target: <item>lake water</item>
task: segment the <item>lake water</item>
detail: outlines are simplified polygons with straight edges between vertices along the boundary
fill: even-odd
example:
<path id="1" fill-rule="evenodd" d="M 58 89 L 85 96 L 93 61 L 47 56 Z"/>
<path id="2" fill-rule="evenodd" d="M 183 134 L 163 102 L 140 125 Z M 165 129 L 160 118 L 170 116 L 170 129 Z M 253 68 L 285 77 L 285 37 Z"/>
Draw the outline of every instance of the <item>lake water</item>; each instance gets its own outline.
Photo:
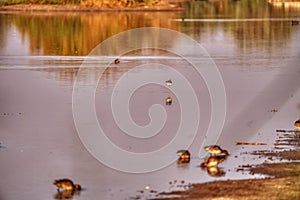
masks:
<path id="1" fill-rule="evenodd" d="M 273 4 L 266 1 L 254 1 L 250 0 L 230 1 L 225 0 L 212 2 L 200 1 L 185 4 L 186 12 L 150 12 L 60 13 L 36 12 L 0 13 L 0 164 L 0 199 L 58 199 L 53 181 L 58 178 L 70 178 L 82 185 L 83 191 L 78 195 L 74 195 L 72 199 L 145 199 L 154 198 L 158 192 L 164 191 L 186 189 L 188 184 L 216 180 L 249 178 L 255 176 L 236 171 L 239 165 L 262 163 L 265 159 L 243 154 L 244 152 L 259 149 L 272 149 L 276 134 L 275 129 L 293 129 L 293 122 L 300 117 L 300 66 L 300 26 L 291 26 L 291 20 L 300 20 L 300 3 Z M 186 147 L 185 140 L 193 141 L 188 147 L 193 157 L 188 165 L 176 165 L 176 149 L 170 154 L 156 154 L 160 163 L 169 160 L 175 161 L 161 169 L 143 173 L 129 173 L 110 168 L 96 159 L 98 154 L 93 151 L 99 147 L 101 155 L 112 160 L 114 164 L 121 160 L 126 162 L 120 168 L 140 166 L 125 156 L 104 147 L 104 143 L 96 141 L 96 147 L 90 135 L 96 123 L 89 120 L 87 112 L 90 107 L 109 140 L 124 151 L 148 156 L 146 152 L 154 152 L 177 138 L 176 132 L 185 122 L 188 130 L 182 146 Z M 139 126 L 145 126 L 153 122 L 161 123 L 160 114 L 151 120 L 148 112 L 153 104 L 160 104 L 164 111 L 166 119 L 160 132 L 147 137 L 148 130 L 135 137 L 126 134 L 123 128 L 118 127 L 115 119 L 121 116 L 121 124 L 131 117 L 122 117 L 126 110 L 118 114 L 123 108 L 129 109 L 132 120 Z M 201 147 L 211 141 L 218 144 L 230 152 L 230 156 L 220 166 L 226 174 L 221 177 L 212 177 L 199 167 L 204 155 L 198 156 Z M 180 109 L 185 108 L 181 101 L 187 95 L 179 96 L 191 88 L 198 100 L 199 112 L 196 107 L 186 113 Z M 160 33 L 145 30 L 138 35 L 133 30 L 144 27 L 166 28 Z M 267 146 L 235 146 L 237 141 L 246 142 L 264 142 Z M 76 93 L 87 107 L 76 114 Z M 201 45 L 202 52 L 194 51 L 186 42 L 191 39 Z M 212 70 L 202 63 L 219 70 L 213 76 L 205 77 L 205 72 Z M 139 164 L 146 167 L 161 165 L 150 160 Z M 203 74 L 199 74 L 190 61 L 198 61 Z M 114 35 L 118 40 L 108 40 L 108 45 L 102 50 L 100 44 Z M 194 137 L 192 129 L 196 121 L 197 113 L 201 115 Z M 183 75 L 190 84 L 181 86 L 182 79 L 177 77 L 178 73 Z M 213 137 L 206 132 L 220 126 L 220 134 L 213 131 Z M 129 37 L 120 40 L 122 31 L 129 31 Z M 165 86 L 164 80 L 172 79 L 173 85 L 169 87 Z M 165 99 L 170 96 L 173 100 L 171 105 L 165 105 Z M 140 86 L 132 93 L 132 85 L 147 82 Z M 126 47 L 142 47 L 131 51 L 126 51 Z M 116 103 L 111 107 L 113 95 L 117 95 Z M 220 77 L 224 84 L 224 91 L 219 86 Z M 224 127 L 221 122 L 226 107 Z M 173 37 L 172 33 L 184 33 L 178 37 Z M 74 89 L 74 82 L 80 86 L 80 90 Z M 120 64 L 113 64 L 116 57 L 120 60 Z M 222 92 L 226 93 L 226 101 L 222 100 Z M 124 97 L 130 93 L 130 100 Z M 176 52 L 182 53 L 187 59 Z M 148 78 L 156 79 L 151 82 Z M 93 93 L 89 94 L 91 88 Z"/>

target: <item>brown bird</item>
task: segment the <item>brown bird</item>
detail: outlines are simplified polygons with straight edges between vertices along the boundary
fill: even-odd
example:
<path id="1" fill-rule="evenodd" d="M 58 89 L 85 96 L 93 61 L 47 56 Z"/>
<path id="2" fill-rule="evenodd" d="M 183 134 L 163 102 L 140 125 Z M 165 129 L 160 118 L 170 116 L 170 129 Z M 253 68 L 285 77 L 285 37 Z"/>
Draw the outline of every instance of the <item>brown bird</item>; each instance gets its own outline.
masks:
<path id="1" fill-rule="evenodd" d="M 296 120 L 298 121 L 295 121 L 294 125 L 296 129 L 300 129 L 300 119 Z"/>
<path id="2" fill-rule="evenodd" d="M 165 101 L 166 103 L 166 105 L 171 105 L 172 103 L 172 98 L 171 97 L 167 97 Z"/>
<path id="3" fill-rule="evenodd" d="M 203 164 L 202 162 L 200 166 L 201 168 L 210 167 L 214 167 L 218 166 L 219 163 L 223 162 L 226 158 L 226 156 L 210 156 L 210 157 L 205 160 L 207 161 L 204 161 Z"/>
<path id="4" fill-rule="evenodd" d="M 170 79 L 166 81 L 165 80 L 165 85 L 170 87 L 172 84 L 172 80 Z"/>
<path id="5" fill-rule="evenodd" d="M 220 146 L 216 145 L 210 145 L 212 146 L 207 146 L 203 148 L 212 155 L 229 155 L 228 151 L 227 150 L 223 150 Z"/>
<path id="6" fill-rule="evenodd" d="M 178 165 L 179 164 L 189 163 L 190 161 L 190 152 L 187 150 L 179 150 L 178 152 L 177 150 L 177 154 L 179 157 L 177 161 Z"/>
<path id="7" fill-rule="evenodd" d="M 118 58 L 114 60 L 115 65 L 116 64 L 119 64 L 120 62 L 120 60 Z"/>
<path id="8" fill-rule="evenodd" d="M 63 178 L 65 179 L 61 179 L 55 180 L 53 184 L 56 186 L 58 191 L 79 191 L 81 190 L 81 186 L 79 184 L 75 184 L 69 179 Z"/>

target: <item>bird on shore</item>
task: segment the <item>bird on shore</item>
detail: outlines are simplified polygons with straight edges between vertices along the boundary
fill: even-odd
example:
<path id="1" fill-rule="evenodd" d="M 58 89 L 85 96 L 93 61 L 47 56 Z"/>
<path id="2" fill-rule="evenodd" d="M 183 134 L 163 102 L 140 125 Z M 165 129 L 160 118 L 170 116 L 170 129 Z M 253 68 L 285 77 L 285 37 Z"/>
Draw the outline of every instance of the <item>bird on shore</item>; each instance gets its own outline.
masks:
<path id="1" fill-rule="evenodd" d="M 177 151 L 177 154 L 179 157 L 177 161 L 178 164 L 189 163 L 190 161 L 190 152 L 187 150 L 181 150 Z"/>
<path id="2" fill-rule="evenodd" d="M 293 25 L 299 25 L 300 23 L 300 21 L 294 20 L 292 20 L 291 23 Z"/>
<path id="3" fill-rule="evenodd" d="M 166 105 L 171 105 L 172 103 L 172 98 L 171 97 L 167 97 L 165 101 L 166 103 Z"/>
<path id="4" fill-rule="evenodd" d="M 165 85 L 170 87 L 172 84 L 172 80 L 170 79 L 166 81 L 165 80 Z"/>
<path id="5" fill-rule="evenodd" d="M 300 129 L 300 119 L 296 120 L 298 121 L 295 121 L 294 125 L 296 129 Z"/>
<path id="6" fill-rule="evenodd" d="M 56 186 L 58 191 L 71 191 L 76 192 L 74 191 L 79 191 L 81 190 L 81 186 L 78 184 L 74 184 L 72 180 L 65 178 L 63 179 L 61 179 L 55 180 L 53 184 Z"/>
<path id="7" fill-rule="evenodd" d="M 216 145 L 212 145 L 204 147 L 204 151 L 205 150 L 211 154 L 212 155 L 227 155 L 225 156 L 229 155 L 228 151 L 227 150 L 223 150 L 220 146 Z"/>
<path id="8" fill-rule="evenodd" d="M 203 168 L 208 167 L 206 168 L 211 167 L 217 167 L 219 163 L 223 162 L 226 158 L 226 156 L 212 156 L 208 157 L 203 163 L 201 163 L 200 167 Z"/>

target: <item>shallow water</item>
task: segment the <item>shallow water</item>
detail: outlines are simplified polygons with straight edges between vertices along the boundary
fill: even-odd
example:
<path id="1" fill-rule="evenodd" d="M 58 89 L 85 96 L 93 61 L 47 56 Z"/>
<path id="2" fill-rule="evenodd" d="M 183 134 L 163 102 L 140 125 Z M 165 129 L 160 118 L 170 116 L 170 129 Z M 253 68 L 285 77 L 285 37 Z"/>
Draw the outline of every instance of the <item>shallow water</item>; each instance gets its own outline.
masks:
<path id="1" fill-rule="evenodd" d="M 73 13 L 0 13 L 0 140 L 1 144 L 0 155 L 1 166 L 0 199 L 53 199 L 57 191 L 52 184 L 54 179 L 68 177 L 81 184 L 84 189 L 79 196 L 75 194 L 74 199 L 127 199 L 136 198 L 145 199 L 155 197 L 157 191 L 180 189 L 185 189 L 188 183 L 201 182 L 232 178 L 236 179 L 254 177 L 246 173 L 235 172 L 239 165 L 259 163 L 265 159 L 242 153 L 259 149 L 271 149 L 276 138 L 276 129 L 292 129 L 294 121 L 299 118 L 300 102 L 299 78 L 300 26 L 291 26 L 290 19 L 300 19 L 299 7 L 280 7 L 261 1 L 249 4 L 251 1 L 243 0 L 236 2 L 225 1 L 209 3 L 201 2 L 186 5 L 189 10 L 185 13 Z M 139 88 L 128 102 L 133 121 L 142 127 L 150 122 L 148 111 L 152 104 L 160 104 L 166 109 L 167 119 L 160 133 L 147 139 L 135 138 L 124 134 L 114 121 L 110 105 L 110 97 L 118 80 L 135 67 L 143 64 L 158 63 L 170 66 L 185 76 L 192 86 L 199 101 L 200 122 L 196 137 L 189 149 L 192 154 L 191 164 L 179 166 L 175 163 L 157 171 L 139 174 L 124 173 L 107 167 L 94 158 L 84 146 L 75 127 L 72 108 L 72 95 L 74 82 L 84 61 L 92 66 L 92 72 L 82 80 L 87 89 L 98 78 L 103 66 L 110 66 L 103 73 L 95 92 L 95 113 L 104 130 L 111 141 L 126 151 L 140 153 L 155 151 L 176 137 L 175 133 L 179 126 L 181 113 L 178 99 L 172 92 L 172 88 L 176 88 L 176 78 L 172 78 L 173 82 L 171 89 L 160 84 L 149 84 Z M 128 44 L 116 44 L 106 50 L 111 54 L 98 56 L 88 56 L 97 45 L 109 37 L 126 30 L 139 27 L 159 27 L 168 28 L 186 34 L 202 45 L 217 66 L 223 79 L 226 93 L 226 115 L 224 127 L 219 138 L 215 138 L 218 144 L 229 150 L 231 156 L 219 166 L 227 173 L 222 177 L 212 177 L 198 167 L 203 158 L 198 157 L 199 149 L 202 145 L 211 119 L 211 101 L 205 79 L 198 74 L 192 66 L 181 57 L 165 51 L 155 49 L 126 52 L 122 56 L 112 53 Z M 172 48 L 189 52 L 189 47 L 181 40 L 173 39 Z M 268 146 L 235 146 L 236 141 L 265 142 Z M 154 71 L 158 71 L 162 80 L 168 80 L 171 74 L 162 66 L 155 66 Z M 171 107 L 164 104 L 166 96 L 172 96 L 173 100 Z M 144 73 L 138 70 L 132 72 L 131 77 Z M 120 56 L 120 64 L 109 63 Z M 167 155 L 176 158 L 176 149 L 173 155 Z M 124 91 L 116 89 L 116 93 Z M 154 40 L 159 38 L 154 35 Z"/>

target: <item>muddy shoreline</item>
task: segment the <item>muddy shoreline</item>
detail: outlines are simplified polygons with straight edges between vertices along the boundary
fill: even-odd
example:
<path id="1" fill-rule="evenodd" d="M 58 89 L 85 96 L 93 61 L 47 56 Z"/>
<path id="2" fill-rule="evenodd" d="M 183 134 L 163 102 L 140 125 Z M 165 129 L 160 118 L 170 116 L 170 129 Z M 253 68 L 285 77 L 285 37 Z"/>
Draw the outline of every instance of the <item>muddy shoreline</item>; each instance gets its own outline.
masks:
<path id="1" fill-rule="evenodd" d="M 215 198 L 240 200 L 269 199 L 300 199 L 300 150 L 298 149 L 300 145 L 300 138 L 298 134 L 290 134 L 285 134 L 278 139 L 274 145 L 276 147 L 285 145 L 285 150 L 271 151 L 268 150 L 264 151 L 259 151 L 249 152 L 249 154 L 265 157 L 265 161 L 259 165 L 242 166 L 240 170 L 245 172 L 246 171 L 251 174 L 260 174 L 267 175 L 269 178 L 257 179 L 233 180 L 219 181 L 197 184 L 192 184 L 190 189 L 182 191 L 161 192 L 156 200 L 164 199 L 173 200 L 186 200 L 215 199 Z M 285 160 L 281 162 L 270 162 L 276 159 Z"/>

